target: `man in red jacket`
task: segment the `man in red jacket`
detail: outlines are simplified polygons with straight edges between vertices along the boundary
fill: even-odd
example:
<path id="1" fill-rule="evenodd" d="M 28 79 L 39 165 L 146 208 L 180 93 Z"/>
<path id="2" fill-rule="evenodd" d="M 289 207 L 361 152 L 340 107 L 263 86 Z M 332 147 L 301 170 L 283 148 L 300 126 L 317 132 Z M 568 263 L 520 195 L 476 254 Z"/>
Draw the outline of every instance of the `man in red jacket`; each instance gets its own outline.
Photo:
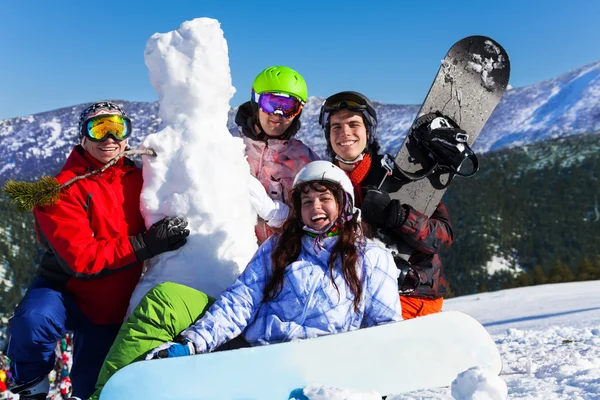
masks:
<path id="1" fill-rule="evenodd" d="M 334 163 L 347 172 L 354 187 L 357 205 L 361 208 L 363 218 L 376 229 L 376 236 L 392 250 L 397 246 L 409 245 L 412 253 L 408 264 L 398 257 L 395 258 L 399 271 L 399 287 L 403 318 L 407 319 L 441 311 L 447 284 L 441 261 L 437 253 L 448 248 L 453 242 L 452 228 L 446 207 L 441 202 L 430 218 L 410 206 L 391 199 L 388 193 L 397 191 L 406 181 L 394 174 L 388 177 L 388 171 L 383 165 L 376 136 L 377 116 L 374 106 L 368 98 L 360 93 L 347 91 L 335 94 L 326 99 L 321 108 L 319 122 L 324 130 L 328 152 Z"/>
<path id="2" fill-rule="evenodd" d="M 55 364 L 55 343 L 69 331 L 74 332 L 72 378 L 74 395 L 85 399 L 92 394 L 100 367 L 122 323 L 132 292 L 139 280 L 144 260 L 161 253 L 177 249 L 185 244 L 189 232 L 186 221 L 180 217 L 166 217 L 146 230 L 139 206 L 139 201 L 143 180 L 141 170 L 129 159 L 121 158 L 118 162 L 101 173 L 76 181 L 61 193 L 60 200 L 54 205 L 35 207 L 34 214 L 38 239 L 46 250 L 36 277 L 11 319 L 7 353 L 15 382 L 10 391 L 20 394 L 20 399 L 46 399 L 49 387 L 47 376 Z M 62 169 L 56 177 L 61 184 L 102 167 L 126 148 L 128 138 L 131 133 L 131 122 L 119 105 L 109 102 L 98 102 L 85 109 L 80 116 L 79 125 L 80 145 L 75 146 Z"/>

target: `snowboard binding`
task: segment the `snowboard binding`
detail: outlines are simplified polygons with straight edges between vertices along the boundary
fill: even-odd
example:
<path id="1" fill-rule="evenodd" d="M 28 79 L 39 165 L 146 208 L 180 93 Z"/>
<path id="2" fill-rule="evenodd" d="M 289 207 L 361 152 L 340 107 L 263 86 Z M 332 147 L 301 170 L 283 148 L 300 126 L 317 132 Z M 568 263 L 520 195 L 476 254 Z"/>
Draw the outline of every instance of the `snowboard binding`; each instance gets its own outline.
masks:
<path id="1" fill-rule="evenodd" d="M 413 181 L 425 178 L 436 170 L 442 173 L 447 173 L 451 175 L 450 179 L 455 175 L 469 177 L 475 174 L 479 169 L 479 163 L 477 157 L 468 144 L 469 135 L 459 127 L 457 123 L 449 117 L 444 115 L 438 111 L 431 113 L 425 114 L 415 120 L 409 134 L 421 148 L 427 152 L 433 161 L 430 167 L 418 173 L 412 173 L 399 169 L 402 175 Z M 462 165 L 468 158 L 471 163 L 471 170 L 463 173 Z"/>

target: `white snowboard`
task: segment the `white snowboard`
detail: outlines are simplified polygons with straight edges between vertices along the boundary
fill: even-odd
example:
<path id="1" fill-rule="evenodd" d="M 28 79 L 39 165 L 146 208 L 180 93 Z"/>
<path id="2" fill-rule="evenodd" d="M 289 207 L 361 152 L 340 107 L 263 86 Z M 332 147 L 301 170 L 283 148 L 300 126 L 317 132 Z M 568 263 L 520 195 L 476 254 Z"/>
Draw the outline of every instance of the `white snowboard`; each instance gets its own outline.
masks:
<path id="1" fill-rule="evenodd" d="M 470 316 L 456 311 L 450 311 L 401 322 L 345 333 L 301 341 L 199 355 L 134 363 L 117 372 L 107 383 L 99 400 L 124 399 L 132 400 L 165 399 L 238 399 L 284 400 L 295 396 L 305 386 L 326 386 L 362 391 L 374 391 L 386 395 L 436 387 L 449 386 L 459 373 L 475 366 L 481 367 L 497 375 L 501 370 L 502 364 L 499 352 L 493 340 L 483 326 Z"/>

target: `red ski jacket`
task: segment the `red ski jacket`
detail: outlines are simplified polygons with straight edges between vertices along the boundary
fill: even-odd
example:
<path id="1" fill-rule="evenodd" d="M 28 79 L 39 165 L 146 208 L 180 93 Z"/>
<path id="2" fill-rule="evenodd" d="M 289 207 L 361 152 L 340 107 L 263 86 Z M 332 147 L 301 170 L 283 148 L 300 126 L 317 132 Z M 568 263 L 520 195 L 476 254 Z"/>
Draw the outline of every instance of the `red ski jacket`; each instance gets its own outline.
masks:
<path id="1" fill-rule="evenodd" d="M 38 206 L 34 210 L 38 240 L 47 250 L 42 259 L 38 273 L 73 296 L 84 314 L 96 324 L 109 324 L 122 323 L 133 291 L 140 278 L 143 263 L 138 261 L 128 237 L 145 231 L 144 221 L 139 209 L 139 201 L 143 180 L 141 170 L 130 160 L 124 158 L 101 173 L 77 181 L 64 190 L 57 204 L 49 206 Z M 80 146 L 75 146 L 61 171 L 56 177 L 59 183 L 64 183 L 74 177 L 84 175 L 103 166 Z"/>

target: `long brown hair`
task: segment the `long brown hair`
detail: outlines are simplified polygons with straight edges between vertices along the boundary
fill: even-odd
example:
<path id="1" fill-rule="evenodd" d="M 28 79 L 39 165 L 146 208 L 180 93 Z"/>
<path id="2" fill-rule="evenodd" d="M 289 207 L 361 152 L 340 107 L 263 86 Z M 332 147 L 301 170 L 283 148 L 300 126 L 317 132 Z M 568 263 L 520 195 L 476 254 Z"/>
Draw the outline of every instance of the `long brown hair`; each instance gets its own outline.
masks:
<path id="1" fill-rule="evenodd" d="M 335 261 L 338 257 L 342 260 L 341 266 L 344 280 L 354 295 L 354 308 L 357 313 L 363 289 L 358 274 L 357 267 L 359 255 L 357 245 L 362 235 L 361 227 L 357 212 L 349 221 L 344 215 L 344 210 L 346 206 L 348 197 L 340 184 L 328 181 L 311 181 L 302 183 L 292 190 L 290 194 L 290 201 L 291 205 L 288 217 L 283 225 L 283 230 L 271 254 L 273 274 L 265 288 L 263 301 L 271 301 L 280 294 L 283 287 L 285 268 L 298 259 L 301 249 L 301 240 L 304 233 L 303 228 L 304 224 L 301 218 L 301 195 L 311 189 L 321 192 L 330 191 L 333 195 L 337 204 L 339 213 L 335 225 L 339 238 L 332 250 L 328 263 L 330 277 L 339 295 L 339 289 L 335 283 L 333 273 Z"/>

